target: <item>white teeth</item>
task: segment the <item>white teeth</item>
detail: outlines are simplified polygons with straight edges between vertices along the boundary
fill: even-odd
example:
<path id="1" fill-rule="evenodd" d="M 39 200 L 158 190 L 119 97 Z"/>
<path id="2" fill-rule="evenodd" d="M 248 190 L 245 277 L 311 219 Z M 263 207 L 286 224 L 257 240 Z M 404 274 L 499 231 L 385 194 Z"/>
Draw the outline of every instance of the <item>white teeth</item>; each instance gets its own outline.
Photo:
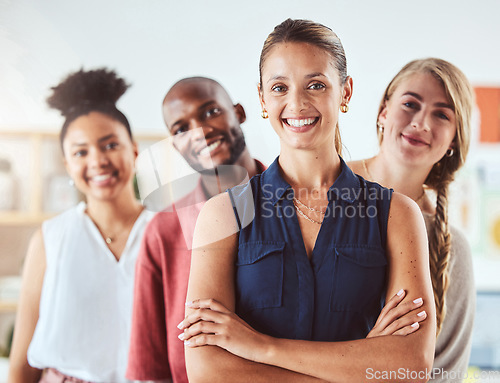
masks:
<path id="1" fill-rule="evenodd" d="M 203 156 L 208 155 L 209 155 L 211 151 L 212 151 L 221 145 L 222 141 L 221 140 L 217 140 L 219 141 L 216 141 L 204 148 L 198 153 Z"/>
<path id="2" fill-rule="evenodd" d="M 310 118 L 306 119 L 286 119 L 286 122 L 290 125 L 294 127 L 302 127 L 306 125 L 311 125 L 317 119 L 315 118 Z"/>
<path id="3" fill-rule="evenodd" d="M 103 175 L 99 175 L 92 177 L 92 180 L 96 182 L 101 182 L 106 180 L 112 177 L 111 176 L 110 174 L 105 174 Z"/>

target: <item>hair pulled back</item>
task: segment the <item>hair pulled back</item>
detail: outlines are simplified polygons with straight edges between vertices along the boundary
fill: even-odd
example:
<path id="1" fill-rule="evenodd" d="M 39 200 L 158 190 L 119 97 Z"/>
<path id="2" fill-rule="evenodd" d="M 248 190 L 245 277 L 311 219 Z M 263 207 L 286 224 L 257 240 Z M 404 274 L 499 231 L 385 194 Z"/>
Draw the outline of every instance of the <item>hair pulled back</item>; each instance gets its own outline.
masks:
<path id="1" fill-rule="evenodd" d="M 129 122 L 123 113 L 117 109 L 116 104 L 117 100 L 125 93 L 129 85 L 113 71 L 105 68 L 86 71 L 82 69 L 76 72 L 70 74 L 59 84 L 51 88 L 52 94 L 46 99 L 49 106 L 60 111 L 65 118 L 65 121 L 60 133 L 60 142 L 61 148 L 69 126 L 74 120 L 83 115 L 87 115 L 92 112 L 99 112 L 108 116 L 123 124 L 132 140 L 132 134 Z"/>

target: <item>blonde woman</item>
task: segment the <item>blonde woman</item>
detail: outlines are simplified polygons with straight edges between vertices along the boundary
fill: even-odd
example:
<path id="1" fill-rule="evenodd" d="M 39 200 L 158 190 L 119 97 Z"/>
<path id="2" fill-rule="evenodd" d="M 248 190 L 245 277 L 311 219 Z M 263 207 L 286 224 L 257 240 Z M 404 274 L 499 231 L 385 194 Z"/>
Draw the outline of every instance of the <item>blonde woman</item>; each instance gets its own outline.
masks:
<path id="1" fill-rule="evenodd" d="M 470 249 L 463 235 L 448 223 L 448 189 L 457 171 L 465 162 L 469 148 L 473 99 L 473 92 L 468 80 L 459 69 L 447 61 L 435 58 L 428 58 L 410 62 L 393 78 L 384 93 L 379 109 L 377 123 L 380 151 L 375 157 L 350 163 L 351 168 L 366 179 L 380 183 L 412 198 L 419 206 L 425 217 L 429 240 L 430 265 L 437 319 L 437 335 L 433 382 L 446 381 L 448 376 L 462 376 L 466 373 L 471 346 L 471 336 L 475 307 L 475 294 Z"/>

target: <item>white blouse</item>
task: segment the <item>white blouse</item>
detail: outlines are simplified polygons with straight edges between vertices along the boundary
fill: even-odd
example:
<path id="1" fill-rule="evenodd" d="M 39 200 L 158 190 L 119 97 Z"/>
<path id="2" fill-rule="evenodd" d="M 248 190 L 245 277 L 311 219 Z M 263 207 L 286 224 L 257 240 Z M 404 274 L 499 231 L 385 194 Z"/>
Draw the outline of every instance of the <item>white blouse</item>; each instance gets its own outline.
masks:
<path id="1" fill-rule="evenodd" d="M 135 264 L 143 231 L 154 213 L 144 210 L 135 222 L 119 261 L 112 254 L 94 223 L 85 213 L 86 206 L 83 202 L 75 207 L 43 223 L 42 228 L 46 257 L 46 268 L 40 302 L 39 319 L 28 352 L 28 361 L 31 366 L 41 369 L 51 367 L 65 374 L 84 380 L 96 382 L 126 382 L 125 373 L 127 363 L 132 307 Z"/>

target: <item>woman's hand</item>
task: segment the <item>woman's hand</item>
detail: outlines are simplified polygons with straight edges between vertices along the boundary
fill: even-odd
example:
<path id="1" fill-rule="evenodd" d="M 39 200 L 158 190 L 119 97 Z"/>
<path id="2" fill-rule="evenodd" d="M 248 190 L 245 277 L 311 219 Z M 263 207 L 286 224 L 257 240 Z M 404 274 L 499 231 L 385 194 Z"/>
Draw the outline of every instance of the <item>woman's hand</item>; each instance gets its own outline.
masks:
<path id="1" fill-rule="evenodd" d="M 188 347 L 196 347 L 208 345 L 218 346 L 238 356 L 252 361 L 259 362 L 258 356 L 266 352 L 266 346 L 271 338 L 254 330 L 249 325 L 219 302 L 213 299 L 201 299 L 186 303 L 186 306 L 194 311 L 186 316 L 186 317 L 178 326 L 178 328 L 185 331 L 179 335 L 179 339 Z"/>
<path id="2" fill-rule="evenodd" d="M 405 336 L 419 330 L 419 322 L 420 322 L 426 319 L 427 315 L 425 311 L 418 311 L 417 309 L 423 305 L 423 300 L 420 298 L 400 304 L 405 295 L 405 290 L 401 290 L 389 300 L 382 310 L 375 325 L 369 333 L 366 338 L 375 337 L 385 335 L 400 335 Z"/>

